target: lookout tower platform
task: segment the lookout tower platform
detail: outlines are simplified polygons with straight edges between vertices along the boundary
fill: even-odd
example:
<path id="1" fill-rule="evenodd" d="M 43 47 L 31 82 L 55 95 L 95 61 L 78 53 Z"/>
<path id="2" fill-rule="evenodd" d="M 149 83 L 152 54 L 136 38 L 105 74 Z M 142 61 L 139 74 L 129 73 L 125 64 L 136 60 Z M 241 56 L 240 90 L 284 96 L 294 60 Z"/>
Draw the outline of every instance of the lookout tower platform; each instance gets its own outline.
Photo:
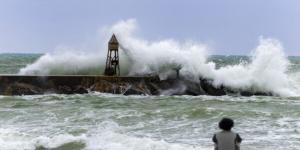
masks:
<path id="1" fill-rule="evenodd" d="M 108 50 L 107 54 L 106 65 L 104 73 L 104 75 L 109 76 L 120 76 L 120 72 L 119 57 L 118 49 L 119 47 L 119 43 L 115 35 L 113 34 L 111 38 L 108 43 Z"/>

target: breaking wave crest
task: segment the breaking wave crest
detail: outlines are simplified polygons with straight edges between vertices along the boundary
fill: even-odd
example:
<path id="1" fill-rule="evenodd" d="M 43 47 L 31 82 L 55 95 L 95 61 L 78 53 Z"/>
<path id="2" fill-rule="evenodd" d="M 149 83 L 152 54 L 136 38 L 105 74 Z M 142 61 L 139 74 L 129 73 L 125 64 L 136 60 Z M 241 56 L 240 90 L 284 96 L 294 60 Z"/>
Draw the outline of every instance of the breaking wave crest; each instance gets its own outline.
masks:
<path id="1" fill-rule="evenodd" d="M 26 75 L 39 75 L 60 74 L 91 74 L 98 73 L 99 69 L 103 68 L 104 67 L 100 65 L 105 63 L 100 61 L 102 60 L 100 58 L 99 60 L 99 55 L 95 54 L 88 54 L 76 51 L 70 50 L 66 51 L 57 51 L 53 53 L 47 53 L 40 57 L 35 63 L 28 65 L 24 68 L 22 68 L 19 72 L 19 74 Z"/>
<path id="2" fill-rule="evenodd" d="M 21 150 L 32 150 L 55 149 L 72 149 L 77 150 L 82 149 L 89 150 L 93 150 L 97 149 L 102 150 L 162 150 L 199 150 L 208 149 L 206 148 L 198 146 L 198 147 L 185 144 L 171 143 L 161 140 L 157 140 L 145 137 L 139 137 L 131 136 L 119 133 L 116 131 L 115 123 L 108 122 L 104 122 L 99 125 L 100 127 L 96 129 L 91 130 L 86 133 L 78 135 L 66 134 L 60 134 L 54 135 L 33 137 L 14 130 L 8 129 L 0 129 L 0 149 Z M 106 124 L 104 127 L 101 125 Z"/>
<path id="3" fill-rule="evenodd" d="M 270 39 L 265 39 L 261 38 L 258 46 L 253 52 L 251 56 L 251 60 L 249 64 L 240 64 L 224 67 L 214 71 L 213 79 L 215 85 L 219 85 L 223 84 L 234 88 L 241 89 L 251 89 L 255 91 L 268 91 L 284 96 L 296 96 L 299 92 L 299 88 L 296 87 L 297 85 L 295 81 L 291 79 L 287 73 L 289 65 L 290 65 L 288 60 L 284 53 L 282 46 L 278 40 Z"/>
<path id="4" fill-rule="evenodd" d="M 290 63 L 284 53 L 283 47 L 278 40 L 265 38 L 260 38 L 259 44 L 250 55 L 251 61 L 248 63 L 243 63 L 234 65 L 230 65 L 216 69 L 216 64 L 207 60 L 210 51 L 207 45 L 196 42 L 190 41 L 182 43 L 172 39 L 151 42 L 140 38 L 135 33 L 138 24 L 135 19 L 121 21 L 109 27 L 102 29 L 103 35 L 107 40 L 114 32 L 120 42 L 121 68 L 121 75 L 142 75 L 157 74 L 163 79 L 174 73 L 174 68 L 181 67 L 181 75 L 194 81 L 198 82 L 200 76 L 207 78 L 212 79 L 215 86 L 219 86 L 223 85 L 238 89 L 257 91 L 271 92 L 278 95 L 285 96 L 298 96 L 300 92 L 297 82 L 286 73 Z M 19 74 L 101 74 L 104 69 L 106 51 L 97 51 L 93 53 L 74 53 L 71 49 L 63 52 L 49 53 L 44 55 L 34 63 L 27 66 L 20 70 Z"/>

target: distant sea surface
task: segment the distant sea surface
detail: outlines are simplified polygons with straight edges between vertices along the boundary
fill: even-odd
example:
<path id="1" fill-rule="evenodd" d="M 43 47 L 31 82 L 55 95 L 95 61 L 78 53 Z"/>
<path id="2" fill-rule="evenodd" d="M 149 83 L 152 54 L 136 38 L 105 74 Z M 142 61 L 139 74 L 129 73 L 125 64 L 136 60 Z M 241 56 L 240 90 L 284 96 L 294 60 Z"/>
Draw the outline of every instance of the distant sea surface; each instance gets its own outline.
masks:
<path id="1" fill-rule="evenodd" d="M 253 96 L 251 97 L 231 96 L 129 96 L 93 92 L 81 95 L 76 94 L 68 95 L 51 94 L 28 96 L 0 96 L 0 150 L 126 150 L 213 150 L 212 135 L 218 131 L 218 121 L 225 116 L 233 118 L 235 122 L 234 131 L 239 133 L 243 140 L 241 150 L 300 150 L 300 97 Z M 0 54 L 0 74 L 16 74 L 22 68 L 38 59 L 41 54 Z M 250 61 L 247 56 L 210 56 L 209 61 L 215 62 L 218 68 Z M 290 62 L 287 74 L 296 79 L 300 86 L 300 57 L 292 56 L 288 58 Z"/>

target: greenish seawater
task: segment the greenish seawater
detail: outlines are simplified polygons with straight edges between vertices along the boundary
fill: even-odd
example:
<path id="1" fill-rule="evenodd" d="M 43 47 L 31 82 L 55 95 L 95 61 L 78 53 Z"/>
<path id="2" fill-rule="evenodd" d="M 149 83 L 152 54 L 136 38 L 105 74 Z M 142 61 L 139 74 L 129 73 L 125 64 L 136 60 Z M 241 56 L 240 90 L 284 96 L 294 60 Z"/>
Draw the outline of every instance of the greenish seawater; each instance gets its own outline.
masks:
<path id="1" fill-rule="evenodd" d="M 37 60 L 43 54 L 0 54 L 0 74 L 14 74 L 18 73 L 20 69 L 25 67 L 28 64 L 30 64 Z"/>
<path id="2" fill-rule="evenodd" d="M 300 97 L 283 97 L 269 96 L 265 97 L 257 96 L 250 97 L 232 96 L 223 96 L 219 97 L 211 96 L 127 96 L 93 92 L 83 95 L 74 94 L 70 95 L 49 94 L 30 96 L 0 96 L 0 150 L 79 150 L 83 149 L 90 150 L 206 150 L 213 149 L 212 135 L 219 130 L 217 126 L 219 120 L 225 116 L 233 118 L 235 122 L 234 131 L 239 132 L 243 140 L 241 146 L 243 150 L 300 150 Z M 36 61 L 41 55 L 19 54 L 0 54 L 0 74 L 15 74 L 21 68 Z M 219 68 L 234 64 L 249 63 L 249 58 L 244 56 L 212 56 L 208 61 L 214 61 Z M 300 57 L 289 57 L 290 64 L 288 72 L 289 76 L 299 82 Z"/>

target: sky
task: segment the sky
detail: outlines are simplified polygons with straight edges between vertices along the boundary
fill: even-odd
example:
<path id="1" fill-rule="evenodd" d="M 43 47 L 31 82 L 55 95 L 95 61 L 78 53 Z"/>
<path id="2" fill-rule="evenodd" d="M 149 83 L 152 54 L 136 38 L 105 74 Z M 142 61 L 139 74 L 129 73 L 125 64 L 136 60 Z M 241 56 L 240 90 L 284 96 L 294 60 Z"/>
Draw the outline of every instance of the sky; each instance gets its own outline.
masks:
<path id="1" fill-rule="evenodd" d="M 98 39 L 100 29 L 106 26 L 109 26 L 121 20 L 135 19 L 139 26 L 138 34 L 141 38 L 154 41 L 165 39 L 174 39 L 180 41 L 192 40 L 201 42 L 206 44 L 214 50 L 214 54 L 236 55 L 247 54 L 257 46 L 260 37 L 273 38 L 278 39 L 282 44 L 287 55 L 300 55 L 300 0 L 105 0 L 0 0 L 0 53 L 44 53 L 53 51 L 58 47 L 62 45 L 73 47 L 93 47 L 93 45 Z"/>

